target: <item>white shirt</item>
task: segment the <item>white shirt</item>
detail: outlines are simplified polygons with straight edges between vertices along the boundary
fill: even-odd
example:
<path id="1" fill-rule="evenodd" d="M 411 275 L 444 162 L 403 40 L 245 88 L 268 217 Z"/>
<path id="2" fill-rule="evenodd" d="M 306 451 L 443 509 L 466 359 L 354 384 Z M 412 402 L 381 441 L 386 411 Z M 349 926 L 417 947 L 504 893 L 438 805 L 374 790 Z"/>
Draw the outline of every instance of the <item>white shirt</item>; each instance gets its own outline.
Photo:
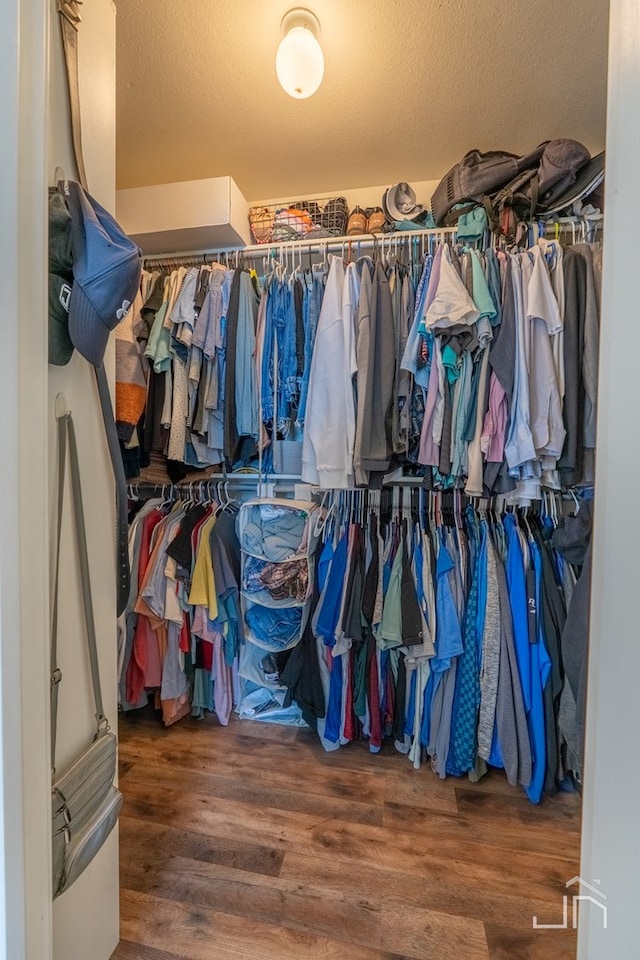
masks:
<path id="1" fill-rule="evenodd" d="M 425 321 L 427 328 L 437 330 L 444 329 L 457 324 L 473 324 L 479 319 L 479 313 L 474 303 L 451 261 L 449 247 L 445 245 L 442 253 L 440 265 L 440 274 L 435 295 L 425 314 Z"/>
<path id="2" fill-rule="evenodd" d="M 351 311 L 355 292 L 354 272 L 348 269 L 346 275 L 342 258 L 332 257 L 319 318 L 310 372 L 307 409 L 304 427 L 302 458 L 302 480 L 326 488 L 346 488 L 353 485 L 353 455 L 355 432 L 355 409 L 352 379 L 355 368 L 354 322 Z"/>

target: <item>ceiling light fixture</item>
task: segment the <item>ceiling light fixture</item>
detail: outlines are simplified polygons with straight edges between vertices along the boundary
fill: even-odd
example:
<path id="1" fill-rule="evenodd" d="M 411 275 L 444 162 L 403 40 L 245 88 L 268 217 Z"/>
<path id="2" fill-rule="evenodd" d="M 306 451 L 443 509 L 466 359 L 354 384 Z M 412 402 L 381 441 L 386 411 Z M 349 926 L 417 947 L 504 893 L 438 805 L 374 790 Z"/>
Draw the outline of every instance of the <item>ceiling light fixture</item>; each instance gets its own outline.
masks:
<path id="1" fill-rule="evenodd" d="M 283 36 L 276 53 L 276 71 L 279 82 L 287 94 L 296 99 L 305 99 L 311 96 L 318 90 L 324 76 L 324 55 L 318 39 L 320 32 L 320 23 L 313 13 L 303 8 L 295 8 L 288 12 L 283 19 L 281 24 Z"/>

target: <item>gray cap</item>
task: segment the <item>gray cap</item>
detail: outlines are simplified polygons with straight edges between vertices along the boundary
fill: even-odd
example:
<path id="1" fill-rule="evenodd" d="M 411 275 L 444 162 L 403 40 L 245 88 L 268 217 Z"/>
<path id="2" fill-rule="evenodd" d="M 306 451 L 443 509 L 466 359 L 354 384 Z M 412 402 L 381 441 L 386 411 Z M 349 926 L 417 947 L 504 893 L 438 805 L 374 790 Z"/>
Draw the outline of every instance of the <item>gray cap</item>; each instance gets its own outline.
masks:
<path id="1" fill-rule="evenodd" d="M 48 362 L 58 366 L 67 365 L 74 350 L 69 333 L 69 307 L 73 277 L 71 242 L 71 218 L 65 201 L 56 189 L 50 190 L 48 211 L 49 223 L 49 298 L 48 321 Z"/>
<path id="2" fill-rule="evenodd" d="M 575 182 L 558 196 L 554 198 L 548 206 L 544 205 L 543 210 L 545 214 L 557 213 L 569 207 L 576 201 L 587 197 L 601 185 L 605 176 L 605 151 L 602 151 L 588 162 L 577 174 Z"/>
<path id="3" fill-rule="evenodd" d="M 49 277 L 48 345 L 48 363 L 58 366 L 64 366 L 70 361 L 74 348 L 69 335 L 69 305 L 71 294 L 71 286 L 68 281 L 56 274 L 50 272 Z"/>

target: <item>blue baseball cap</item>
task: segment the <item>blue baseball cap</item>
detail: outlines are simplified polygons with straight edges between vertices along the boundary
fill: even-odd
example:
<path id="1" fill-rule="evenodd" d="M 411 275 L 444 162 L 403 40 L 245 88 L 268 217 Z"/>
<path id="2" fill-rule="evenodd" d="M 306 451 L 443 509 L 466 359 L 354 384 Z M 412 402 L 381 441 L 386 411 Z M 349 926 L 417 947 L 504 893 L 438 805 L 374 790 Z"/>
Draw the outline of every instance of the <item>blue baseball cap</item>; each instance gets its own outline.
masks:
<path id="1" fill-rule="evenodd" d="M 133 302 L 140 283 L 141 273 L 140 251 L 136 245 L 124 232 L 113 217 L 75 181 L 65 180 L 57 186 L 67 202 L 71 218 L 71 239 L 73 262 L 73 282 L 69 303 L 69 335 L 73 345 L 83 357 L 95 366 L 100 366 L 103 360 L 110 333 L 126 315 Z"/>

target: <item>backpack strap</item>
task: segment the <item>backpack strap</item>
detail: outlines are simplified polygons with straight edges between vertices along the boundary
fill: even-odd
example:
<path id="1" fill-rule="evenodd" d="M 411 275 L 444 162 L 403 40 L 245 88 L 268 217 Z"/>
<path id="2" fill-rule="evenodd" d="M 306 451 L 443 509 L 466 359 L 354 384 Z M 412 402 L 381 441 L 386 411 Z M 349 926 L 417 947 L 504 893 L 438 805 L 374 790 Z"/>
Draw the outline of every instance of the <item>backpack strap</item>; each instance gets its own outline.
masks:
<path id="1" fill-rule="evenodd" d="M 529 184 L 535 178 L 537 182 L 537 170 L 533 169 L 529 169 L 524 171 L 502 188 L 495 196 L 493 200 L 494 208 L 499 211 L 502 206 L 515 195 Z"/>
<path id="2" fill-rule="evenodd" d="M 464 206 L 453 208 L 446 214 L 443 221 L 443 225 L 448 227 L 456 225 L 460 217 L 468 213 L 476 207 L 479 204 L 475 202 L 469 202 Z"/>
<path id="3" fill-rule="evenodd" d="M 50 657 L 51 675 L 51 764 L 55 772 L 55 757 L 59 685 L 63 675 L 57 665 L 57 650 L 61 538 L 66 468 L 67 440 L 68 441 L 73 505 L 74 509 L 76 538 L 80 570 L 87 648 L 89 656 L 95 707 L 95 717 L 98 737 L 109 726 L 104 711 L 101 687 L 86 537 L 77 446 L 74 426 L 70 411 L 57 414 L 58 428 L 58 479 L 57 534 Z"/>
<path id="4" fill-rule="evenodd" d="M 449 211 L 444 218 L 443 225 L 448 227 L 456 225 L 460 217 L 470 212 L 478 206 L 482 206 L 486 211 L 490 228 L 493 228 L 497 222 L 495 209 L 489 196 L 484 195 L 477 200 L 470 200 L 463 206 L 458 207 Z"/>
<path id="5" fill-rule="evenodd" d="M 116 537 L 117 615 L 122 614 L 128 601 L 130 586 L 130 572 L 128 552 L 128 537 L 126 480 L 106 374 L 102 364 L 95 371 L 99 397 L 116 487 Z M 81 20 L 79 9 L 83 0 L 57 0 L 57 8 L 59 13 L 63 40 L 71 120 L 73 149 L 80 184 L 88 193 L 87 180 L 82 151 L 81 118 L 78 73 L 78 27 Z"/>
<path id="6" fill-rule="evenodd" d="M 79 87 L 78 58 L 78 26 L 81 20 L 79 10 L 82 0 L 57 0 L 57 8 L 60 15 L 60 20 L 65 60 L 71 120 L 73 150 L 79 181 L 84 189 L 88 190 L 82 150 L 81 119 Z"/>
<path id="7" fill-rule="evenodd" d="M 531 202 L 529 219 L 533 220 L 536 209 L 538 205 L 539 195 L 539 177 L 536 171 L 530 182 Z"/>
<path id="8" fill-rule="evenodd" d="M 129 598 L 131 579 L 128 548 L 128 507 L 125 471 L 118 438 L 110 392 L 104 363 L 94 368 L 100 405 L 115 482 L 116 516 L 116 585 L 117 589 L 116 612 L 119 617 L 126 608 Z"/>

